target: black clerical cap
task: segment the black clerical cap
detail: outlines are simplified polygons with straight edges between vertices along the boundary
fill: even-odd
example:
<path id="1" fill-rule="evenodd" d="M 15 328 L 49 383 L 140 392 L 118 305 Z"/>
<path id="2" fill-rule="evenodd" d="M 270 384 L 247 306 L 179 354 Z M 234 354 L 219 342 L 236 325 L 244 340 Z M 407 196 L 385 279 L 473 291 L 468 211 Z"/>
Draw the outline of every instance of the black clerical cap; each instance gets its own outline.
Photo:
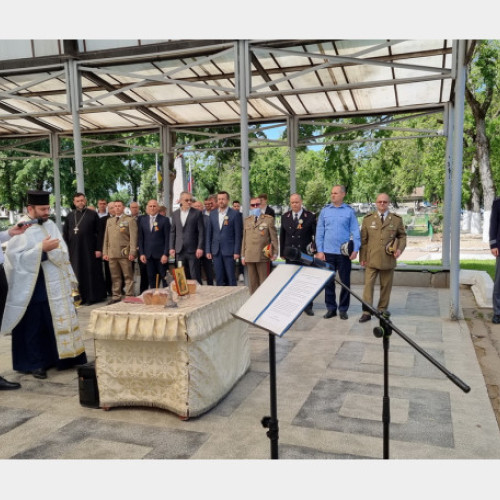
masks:
<path id="1" fill-rule="evenodd" d="M 28 190 L 27 195 L 27 205 L 50 205 L 49 199 L 50 193 L 45 191 L 37 190 Z"/>

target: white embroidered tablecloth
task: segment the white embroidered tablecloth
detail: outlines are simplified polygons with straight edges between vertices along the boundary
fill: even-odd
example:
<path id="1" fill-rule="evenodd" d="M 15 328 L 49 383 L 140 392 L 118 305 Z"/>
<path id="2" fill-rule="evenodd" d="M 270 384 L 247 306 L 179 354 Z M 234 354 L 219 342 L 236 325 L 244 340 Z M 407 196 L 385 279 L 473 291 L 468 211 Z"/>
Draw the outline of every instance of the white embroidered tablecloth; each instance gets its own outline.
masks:
<path id="1" fill-rule="evenodd" d="M 95 340 L 96 370 L 101 407 L 124 406 L 153 406 L 169 410 L 183 417 L 194 417 L 206 412 L 220 401 L 246 372 L 250 365 L 250 352 L 248 334 L 248 325 L 232 316 L 249 298 L 248 287 L 231 287 L 199 286 L 196 294 L 177 298 L 178 308 L 120 302 L 92 311 L 87 331 Z"/>

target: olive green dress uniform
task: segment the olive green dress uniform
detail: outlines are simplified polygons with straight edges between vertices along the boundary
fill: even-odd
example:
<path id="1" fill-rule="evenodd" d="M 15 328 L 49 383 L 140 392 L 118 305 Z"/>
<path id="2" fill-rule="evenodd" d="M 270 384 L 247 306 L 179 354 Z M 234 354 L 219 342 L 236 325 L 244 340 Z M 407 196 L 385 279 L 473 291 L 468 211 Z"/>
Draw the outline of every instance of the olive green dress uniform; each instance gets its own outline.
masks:
<path id="1" fill-rule="evenodd" d="M 392 240 L 397 239 L 397 248 L 402 252 L 406 245 L 406 233 L 402 218 L 398 215 L 390 212 L 386 214 L 383 224 L 377 211 L 364 216 L 361 227 L 361 246 L 359 256 L 359 262 L 366 262 L 365 269 L 365 279 L 363 295 L 363 301 L 372 305 L 375 282 L 378 274 L 380 278 L 380 295 L 377 310 L 386 311 L 389 303 L 393 280 L 394 270 L 397 262 L 393 255 L 387 254 L 386 247 Z"/>
<path id="2" fill-rule="evenodd" d="M 269 275 L 271 259 L 265 256 L 263 250 L 268 244 L 272 244 L 271 253 L 272 256 L 277 256 L 279 247 L 276 227 L 274 217 L 266 214 L 262 214 L 257 218 L 253 215 L 246 217 L 243 222 L 243 236 L 241 252 L 242 260 L 244 257 L 248 273 L 250 294 L 252 294 Z"/>
<path id="3" fill-rule="evenodd" d="M 134 281 L 132 263 L 129 259 L 129 255 L 137 256 L 138 236 L 138 230 L 136 220 L 132 217 L 124 214 L 119 217 L 111 217 L 107 221 L 103 245 L 103 255 L 108 255 L 112 286 L 112 299 L 119 300 L 121 296 L 122 272 L 125 284 L 125 292 L 126 296 L 133 296 Z"/>

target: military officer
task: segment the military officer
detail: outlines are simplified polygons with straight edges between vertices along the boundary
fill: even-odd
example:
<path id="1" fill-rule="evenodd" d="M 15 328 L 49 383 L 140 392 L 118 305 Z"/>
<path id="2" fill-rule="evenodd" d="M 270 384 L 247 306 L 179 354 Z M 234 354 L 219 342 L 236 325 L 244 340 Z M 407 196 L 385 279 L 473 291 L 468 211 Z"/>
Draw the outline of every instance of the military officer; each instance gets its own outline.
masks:
<path id="1" fill-rule="evenodd" d="M 280 255 L 285 256 L 285 249 L 291 247 L 299 249 L 303 253 L 313 253 L 316 251 L 314 245 L 314 237 L 316 230 L 316 218 L 315 214 L 303 208 L 302 203 L 302 199 L 299 194 L 295 193 L 291 195 L 289 200 L 291 209 L 281 216 L 281 226 L 279 238 L 280 244 Z M 310 316 L 314 316 L 312 300 L 307 306 L 304 312 Z M 286 259 L 286 263 L 296 264 Z"/>
<path id="2" fill-rule="evenodd" d="M 270 271 L 270 261 L 275 260 L 278 255 L 278 241 L 277 232 L 274 219 L 271 215 L 262 214 L 260 210 L 260 199 L 254 196 L 251 200 L 251 208 L 250 215 L 243 220 L 243 236 L 241 252 L 241 261 L 243 265 L 247 267 L 250 293 L 253 294 L 256 290 L 268 276 Z"/>
<path id="3" fill-rule="evenodd" d="M 137 256 L 138 238 L 138 228 L 134 217 L 124 214 L 124 203 L 119 200 L 115 200 L 115 216 L 107 220 L 103 246 L 103 259 L 109 262 L 112 285 L 112 296 L 107 305 L 121 301 L 122 275 L 125 283 L 125 296 L 134 296 L 133 290 L 134 284 L 132 263 Z"/>
<path id="4" fill-rule="evenodd" d="M 365 268 L 365 279 L 363 295 L 363 301 L 371 305 L 373 300 L 374 285 L 378 274 L 380 277 L 380 295 L 377 310 L 386 312 L 389 303 L 393 280 L 394 270 L 396 266 L 396 260 L 402 253 L 406 245 L 406 234 L 402 218 L 398 215 L 387 210 L 391 199 L 384 193 L 380 193 L 376 199 L 377 211 L 369 214 L 364 217 L 361 228 L 361 245 L 359 257 L 360 264 Z M 363 313 L 358 322 L 362 323 L 371 320 L 371 314 L 363 307 Z"/>

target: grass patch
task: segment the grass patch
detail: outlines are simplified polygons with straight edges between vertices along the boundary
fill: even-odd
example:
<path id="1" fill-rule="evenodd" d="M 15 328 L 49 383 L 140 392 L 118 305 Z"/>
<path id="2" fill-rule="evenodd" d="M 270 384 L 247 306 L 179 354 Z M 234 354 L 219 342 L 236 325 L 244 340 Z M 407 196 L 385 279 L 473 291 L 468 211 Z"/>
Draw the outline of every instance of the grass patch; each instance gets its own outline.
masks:
<path id="1" fill-rule="evenodd" d="M 460 260 L 460 269 L 483 271 L 486 271 L 493 280 L 494 280 L 495 275 L 496 259 L 489 259 L 487 260 Z M 417 266 L 415 265 L 424 266 L 442 266 L 442 260 L 434 260 L 432 261 L 401 261 L 408 265 Z"/>
<path id="2" fill-rule="evenodd" d="M 496 262 L 495 258 L 490 260 L 468 260 L 460 261 L 460 269 L 466 269 L 482 271 L 486 271 L 494 281 L 495 275 Z"/>

